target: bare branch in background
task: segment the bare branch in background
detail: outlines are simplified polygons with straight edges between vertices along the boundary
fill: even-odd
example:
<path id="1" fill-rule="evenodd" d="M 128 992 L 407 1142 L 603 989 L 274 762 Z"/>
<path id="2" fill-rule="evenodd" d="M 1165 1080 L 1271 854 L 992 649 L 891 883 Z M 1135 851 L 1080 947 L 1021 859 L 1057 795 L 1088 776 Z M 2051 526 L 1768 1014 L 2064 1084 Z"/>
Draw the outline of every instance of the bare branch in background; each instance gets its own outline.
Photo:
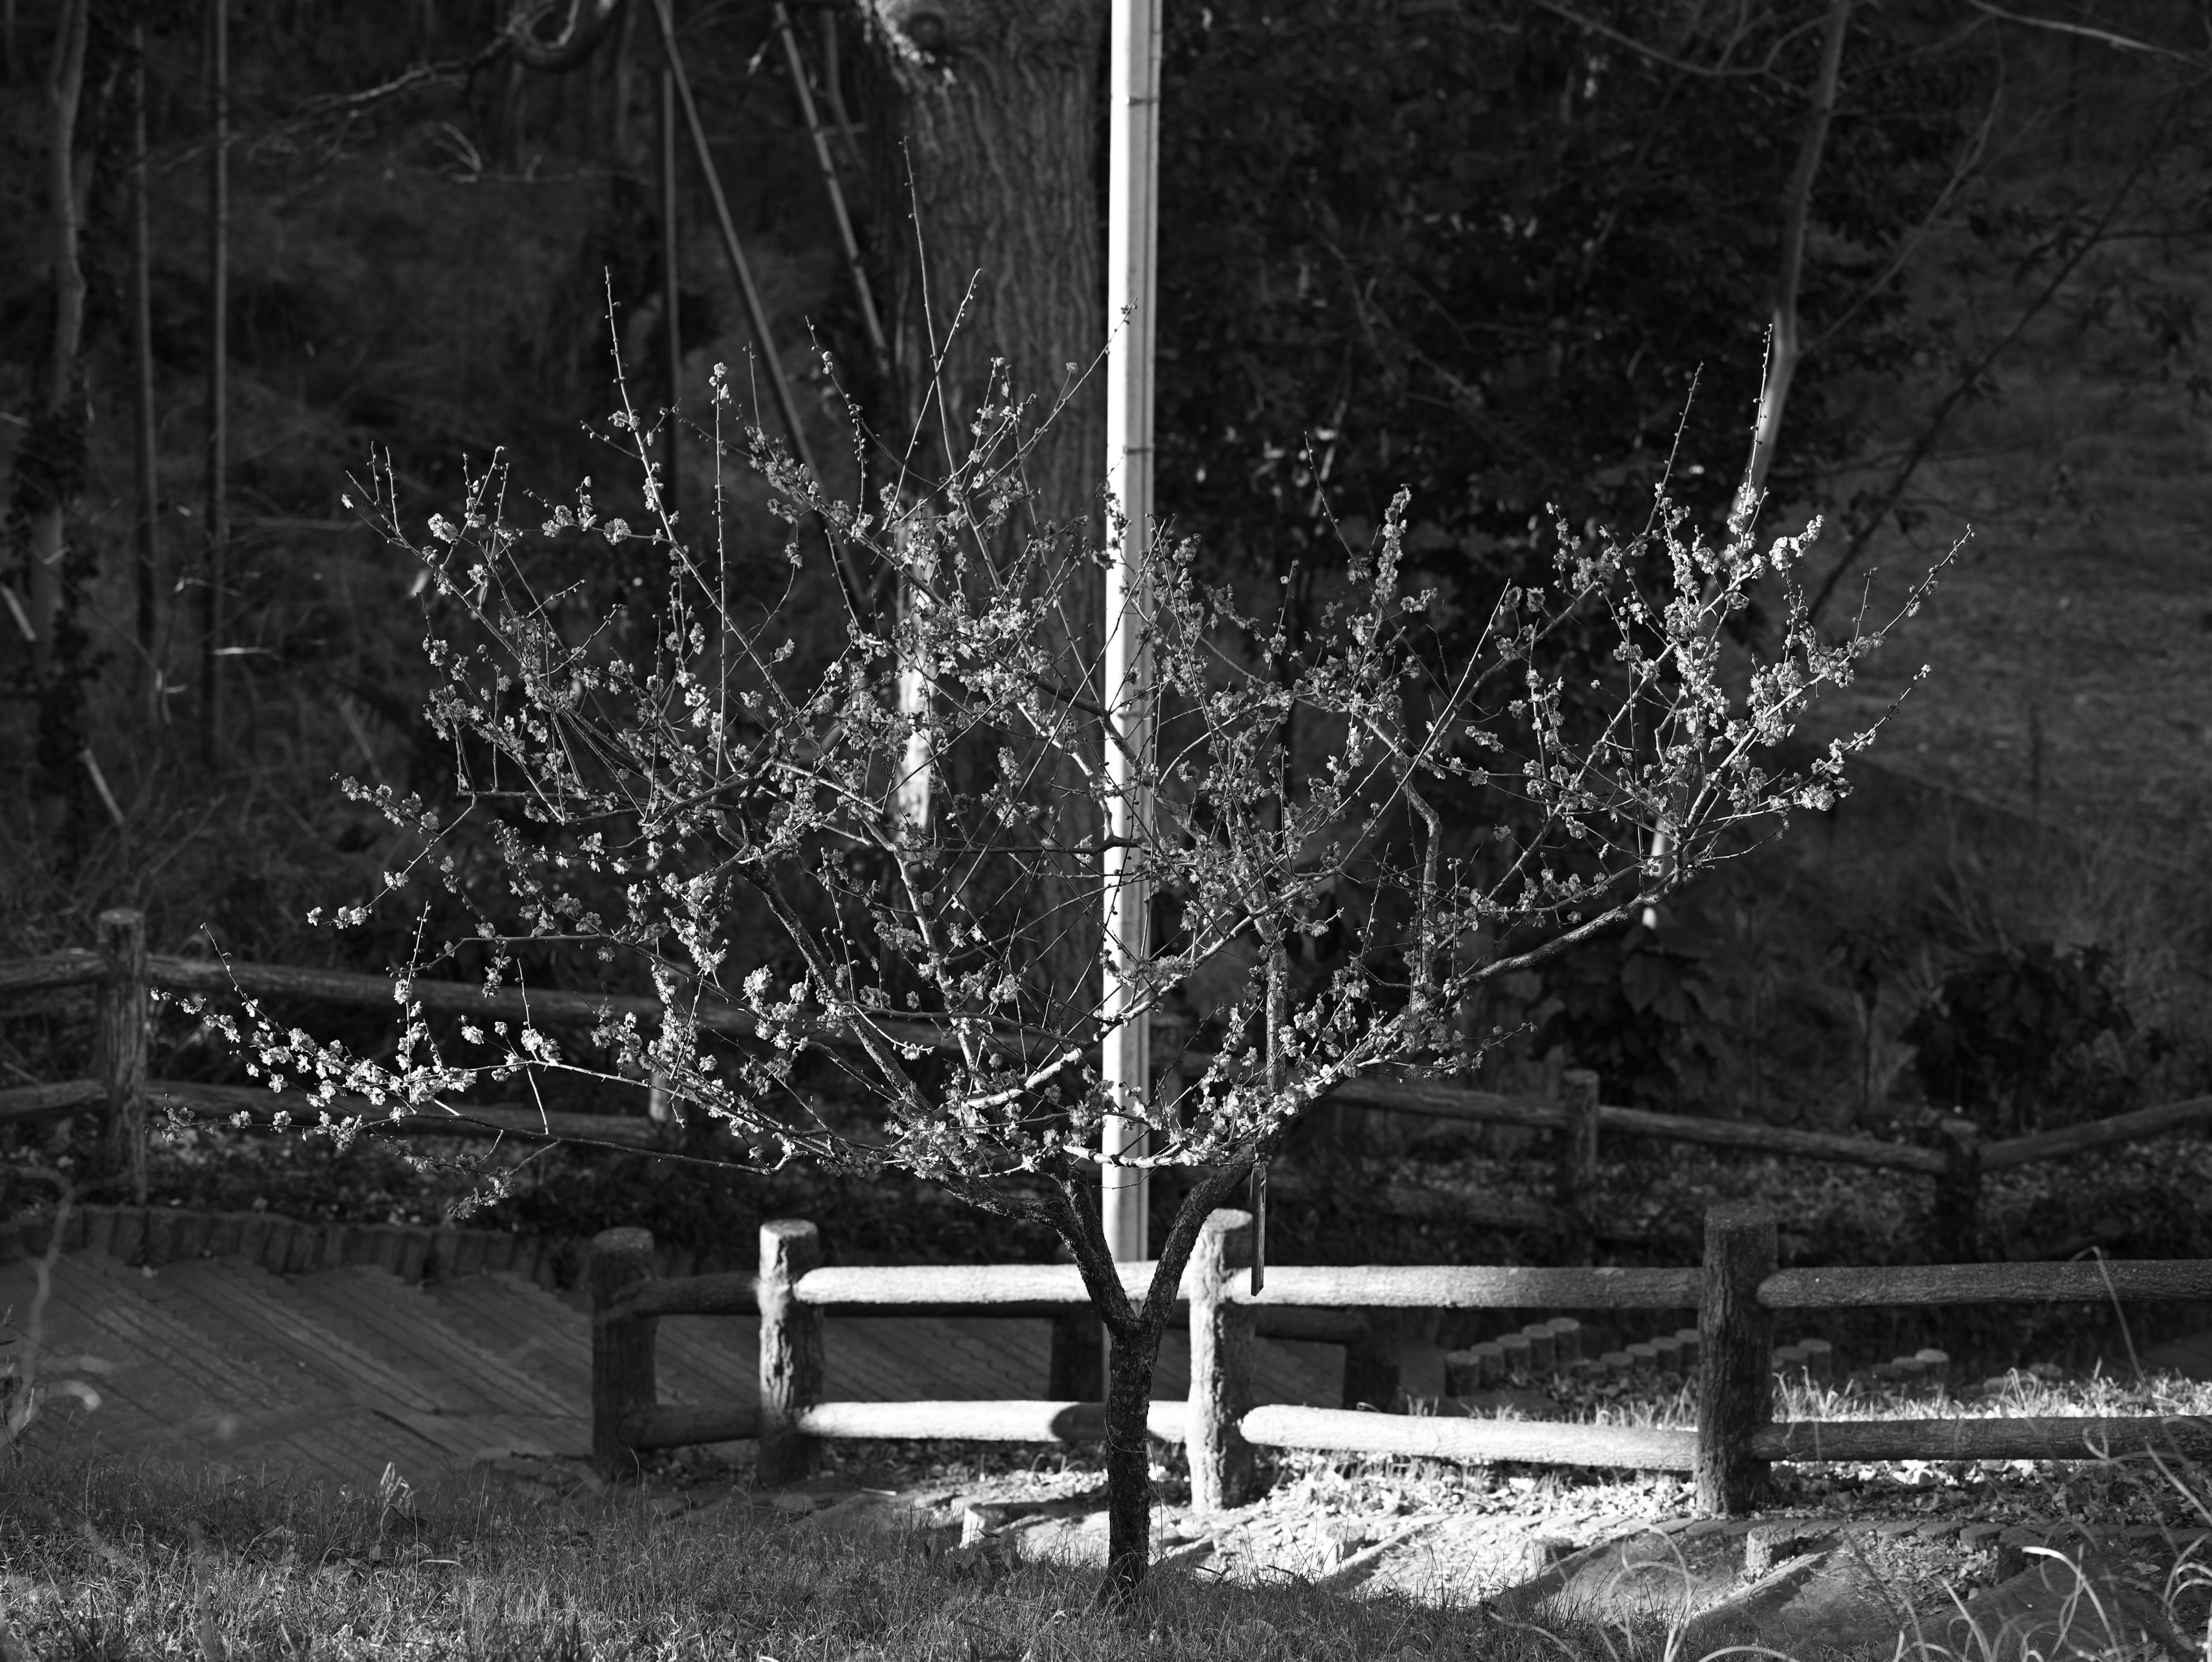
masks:
<path id="1" fill-rule="evenodd" d="M 1803 356 L 1798 306 L 1813 193 L 1833 113 L 1852 0 L 1831 0 L 1826 15 L 1820 67 L 1784 204 L 1781 265 L 1776 279 L 1767 368 L 1756 418 L 1751 454 L 1737 501 L 1737 513 L 1748 517 L 1756 514 L 1778 441 L 1790 386 Z"/>
<path id="2" fill-rule="evenodd" d="M 1967 3 L 1975 10 L 1994 20 L 2088 40 L 2119 50 L 2165 58 L 2203 71 L 2212 69 L 2212 60 L 2201 54 L 2185 52 L 2133 36 L 2069 20 L 2045 17 L 2008 10 L 1984 0 L 1967 0 Z"/>

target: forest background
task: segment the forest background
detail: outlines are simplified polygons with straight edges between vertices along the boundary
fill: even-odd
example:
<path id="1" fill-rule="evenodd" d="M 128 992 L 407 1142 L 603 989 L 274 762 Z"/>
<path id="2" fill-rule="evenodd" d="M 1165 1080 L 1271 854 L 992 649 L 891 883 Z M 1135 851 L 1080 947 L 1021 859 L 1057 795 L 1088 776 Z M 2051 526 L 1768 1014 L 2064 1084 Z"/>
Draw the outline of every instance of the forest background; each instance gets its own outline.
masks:
<path id="1" fill-rule="evenodd" d="M 1542 1093 L 1566 1065 L 1596 1068 L 1609 1101 L 1902 1135 L 1958 1107 L 2009 1130 L 2194 1094 L 2212 1080 L 2201 858 L 2212 701 L 2204 682 L 2209 375 L 2197 332 L 2208 268 L 2204 12 L 2183 0 L 1899 3 L 1170 0 L 1165 9 L 1158 341 L 1159 508 L 1224 579 L 1312 609 L 1406 484 L 1419 572 L 1464 611 L 1548 562 L 1560 530 L 1641 522 L 1659 479 L 1717 527 L 1743 467 L 1778 302 L 1790 301 L 1800 349 L 1767 478 L 1769 531 L 1825 516 L 1813 586 L 1838 625 L 1971 528 L 1963 563 L 1894 654 L 1823 721 L 1863 725 L 1925 660 L 1937 671 L 1887 731 L 1858 797 L 1712 876 L 1663 918 L 1515 979 L 1469 1020 L 1515 1032 L 1483 1064 L 1483 1083 Z M 227 275 L 214 282 L 213 113 L 204 8 L 9 0 L 0 30 L 0 371 L 8 613 L 0 632 L 0 954 L 86 945 L 100 908 L 143 907 L 154 949 L 380 971 L 405 959 L 416 920 L 397 912 L 335 937 L 306 914 L 371 890 L 392 860 L 385 820 L 336 788 L 339 775 L 439 798 L 452 773 L 426 722 L 422 569 L 345 512 L 347 477 L 386 454 L 416 517 L 457 508 L 465 472 L 502 446 L 550 501 L 598 470 L 600 512 L 643 517 L 602 444 L 616 341 L 640 404 L 702 412 L 712 366 L 766 387 L 697 166 L 680 154 L 672 217 L 659 187 L 660 55 L 649 8 L 629 5 L 573 70 L 541 72 L 502 51 L 500 0 L 257 0 L 228 7 Z M 793 8 L 787 45 L 765 3 L 678 6 L 676 33 L 809 447 L 837 490 L 878 490 L 912 409 L 921 277 L 983 271 L 969 352 L 1005 354 L 1021 393 L 1048 395 L 1103 344 L 1103 307 L 1053 334 L 1018 302 L 1097 267 L 1103 179 L 1103 6 L 957 3 Z M 2212 1224 L 2180 1195 L 2161 1205 L 2087 1200 L 2017 1251 L 2212 1251 Z M 85 1022 L 61 1001 L 12 1010 L 0 1033 L 6 1084 L 76 1074 Z M 915 88 L 925 72 L 975 90 L 993 113 L 965 140 L 1017 186 L 983 213 Z M 890 348 L 874 354 L 799 100 L 793 56 L 820 111 Z M 766 590 L 785 582 L 784 527 L 738 480 L 732 568 Z M 602 1172 L 588 1204 L 545 1162 L 542 1204 L 627 1223 L 677 1202 Z M 241 1061 L 172 1012 L 153 1065 L 167 1078 L 242 1079 Z M 594 542 L 569 551 L 595 608 L 641 579 L 634 553 Z M 222 535 L 209 535 L 212 368 L 228 378 Z M 143 109 L 148 335 L 137 343 L 133 174 Z M 1804 168 L 1830 19 L 1847 18 L 1824 142 Z M 406 1194 L 319 1169 L 324 1203 L 408 1208 Z M 842 630 L 836 575 L 817 558 L 796 575 L 829 641 Z M 153 513 L 140 515 L 133 401 L 149 374 Z M 1022 169 L 1050 150 L 1091 192 L 1023 192 Z M 696 441 L 677 471 L 685 519 L 707 523 L 709 487 Z M 1404 1154 L 1407 1127 L 1369 1126 L 1371 1157 Z M 55 257 L 62 218 L 76 226 L 76 295 Z M 580 965 L 545 962 L 540 984 L 596 985 Z"/>

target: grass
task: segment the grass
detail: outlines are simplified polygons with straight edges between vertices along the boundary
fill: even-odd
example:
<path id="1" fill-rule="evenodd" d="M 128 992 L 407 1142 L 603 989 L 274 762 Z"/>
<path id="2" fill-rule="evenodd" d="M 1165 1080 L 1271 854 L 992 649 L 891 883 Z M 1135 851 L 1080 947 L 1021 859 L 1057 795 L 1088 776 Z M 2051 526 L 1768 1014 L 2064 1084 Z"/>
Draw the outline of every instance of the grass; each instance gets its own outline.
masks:
<path id="1" fill-rule="evenodd" d="M 0 1659 L 384 1658 L 897 1659 L 916 1662 L 1277 1662 L 1277 1659 L 1611 1662 L 1677 1655 L 1679 1627 L 1511 1626 L 1475 1602 L 1501 1585 L 1497 1564 L 1444 1574 L 1420 1595 L 1386 1580 L 1352 1590 L 1313 1572 L 1225 1575 L 1163 1567 L 1128 1608 L 1097 1608 L 1095 1571 L 957 1543 L 945 1528 L 849 1532 L 790 1515 L 704 1479 L 732 1475 L 699 1450 L 668 1460 L 641 1488 L 614 1490 L 459 1480 L 419 1495 L 402 1480 L 355 1492 L 112 1457 L 26 1456 L 0 1486 Z M 1799 1467 L 1783 1476 L 1774 1503 L 1793 1512 L 1950 1512 L 1981 1519 L 2069 1518 L 2091 1525 L 2212 1525 L 2198 1476 L 2118 1462 L 2036 1469 L 2027 1463 L 1901 1463 L 1878 1471 Z M 1259 1511 L 1316 1519 L 1379 1517 L 1373 1539 L 1409 1516 L 1487 1513 L 1533 1532 L 1607 1516 L 1652 1519 L 1686 1509 L 1686 1489 L 1669 1480 L 1314 1457 L 1285 1457 Z M 1776 1407 L 1790 1418 L 1928 1413 L 2202 1413 L 2212 1409 L 2212 1385 L 2059 1385 L 2020 1373 L 1975 1402 L 1790 1388 Z M 848 1476 L 965 1494 L 1020 1473 L 1026 1450 L 844 1446 Z M 2166 1613 L 2180 1632 L 2201 1576 L 2186 1552 L 2165 1575 Z M 1674 1417 L 1680 1399 L 1601 1409 L 1605 1417 Z M 1082 1488 L 1089 1465 L 1068 1454 L 1047 1484 Z M 2011 1660 L 2001 1646 L 1982 1644 L 1965 1662 Z M 1902 1603 L 1928 1608 L 1926 1587 L 1899 1588 Z"/>
<path id="2" fill-rule="evenodd" d="M 1 1533 L 11 1655 L 246 1657 L 696 1658 L 994 1659 L 1368 1658 L 1462 1653 L 1534 1658 L 1543 1647 L 1534 1638 L 1502 1651 L 1479 1615 L 1346 1598 L 1294 1580 L 1249 1588 L 1162 1571 L 1133 1608 L 1113 1613 L 1094 1608 L 1089 1573 L 962 1551 L 920 1531 L 903 1537 L 836 1535 L 746 1507 L 720 1508 L 707 1527 L 633 1496 L 538 1504 L 486 1487 L 420 1498 L 402 1492 L 357 1495 L 217 1480 L 155 1465 L 29 1466 L 15 1474 Z"/>

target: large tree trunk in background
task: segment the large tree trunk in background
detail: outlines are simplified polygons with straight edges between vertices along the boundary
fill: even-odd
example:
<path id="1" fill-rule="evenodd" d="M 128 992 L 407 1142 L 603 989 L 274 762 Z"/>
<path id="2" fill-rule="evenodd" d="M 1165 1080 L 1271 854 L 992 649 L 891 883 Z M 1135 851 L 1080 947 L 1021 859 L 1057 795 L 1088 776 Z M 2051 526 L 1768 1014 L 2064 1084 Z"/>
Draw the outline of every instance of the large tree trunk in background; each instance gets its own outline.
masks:
<path id="1" fill-rule="evenodd" d="M 908 496 L 926 492 L 968 442 L 968 427 L 990 393 L 993 360 L 1003 358 L 1014 399 L 1029 403 L 1028 430 L 1051 423 L 1025 466 L 1030 518 L 1019 533 L 1050 523 L 1095 531 L 1095 494 L 1104 474 L 1103 380 L 1092 369 L 1106 343 L 1097 145 L 1107 5 L 1103 0 L 866 0 L 898 99 L 895 119 L 873 124 L 895 143 L 878 148 L 892 211 L 880 216 L 879 257 L 898 264 L 889 308 L 895 391 L 876 418 L 880 436 L 896 450 L 915 439 L 902 486 Z M 1056 998 L 1096 1012 L 1103 923 L 1096 862 L 1040 885 L 1040 902 L 1066 922 L 1037 972 Z M 1072 683 L 1097 674 L 1103 587 L 1095 581 L 1074 598 L 1062 659 Z M 1097 841 L 1073 777 L 1057 782 L 1063 843 L 1082 848 Z"/>
<path id="2" fill-rule="evenodd" d="M 228 546 L 228 314 L 229 189 L 228 172 L 228 0 L 208 0 L 206 46 L 210 125 L 209 192 L 210 248 L 210 327 L 205 471 L 205 562 L 202 601 L 200 749 L 203 765 L 215 765 L 223 738 L 222 662 Z"/>
<path id="3" fill-rule="evenodd" d="M 137 684 L 151 714 L 167 707 L 155 658 L 157 630 L 158 466 L 155 372 L 150 321 L 150 235 L 147 163 L 147 84 L 144 27 L 135 24 L 132 32 L 133 144 L 131 170 L 131 288 L 136 496 L 135 634 L 139 653 Z"/>
<path id="4" fill-rule="evenodd" d="M 88 292 L 80 259 L 81 204 L 74 141 L 82 98 L 90 0 L 65 0 L 58 25 L 53 61 L 47 84 L 51 136 L 47 183 L 51 214 L 53 331 L 36 438 L 18 462 L 16 504 L 29 520 L 29 615 L 40 662 L 50 673 L 56 665 L 55 634 L 62 604 L 65 514 L 82 480 L 85 415 L 76 383 Z"/>
<path id="5" fill-rule="evenodd" d="M 941 346 L 972 281 L 975 292 L 939 376 L 943 407 L 929 407 L 933 448 L 915 459 L 924 477 L 944 472 L 945 441 L 958 442 L 988 393 L 992 359 L 1006 359 L 1015 393 L 1047 412 L 1070 383 L 1067 365 L 1089 372 L 1105 344 L 1097 161 L 1099 86 L 1106 8 L 1099 0 L 873 0 L 904 97 L 902 131 L 917 222 L 905 232 L 921 244 L 920 282 L 905 283 L 892 328 L 908 419 L 923 414 L 933 342 Z M 1038 516 L 1063 521 L 1085 516 L 1103 470 L 1103 387 L 1095 376 L 1060 413 L 1030 470 Z M 908 180 L 899 177 L 891 186 L 902 199 Z"/>

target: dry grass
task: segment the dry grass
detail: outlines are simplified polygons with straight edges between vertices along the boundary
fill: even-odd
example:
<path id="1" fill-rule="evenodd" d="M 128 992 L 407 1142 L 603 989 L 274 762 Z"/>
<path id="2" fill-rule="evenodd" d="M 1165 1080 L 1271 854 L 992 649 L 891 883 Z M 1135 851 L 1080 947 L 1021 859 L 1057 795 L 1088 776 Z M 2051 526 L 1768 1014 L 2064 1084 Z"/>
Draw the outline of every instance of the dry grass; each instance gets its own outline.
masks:
<path id="1" fill-rule="evenodd" d="M 356 1495 L 212 1480 L 184 1471 L 106 1464 L 25 1467 L 15 1474 L 0 1529 L 10 1657 L 321 1657 L 888 1659 L 1118 1662 L 1120 1659 L 1358 1659 L 1476 1654 L 1512 1661 L 1557 1652 L 1536 1636 L 1505 1641 L 1480 1614 L 1346 1598 L 1294 1580 L 1249 1588 L 1161 1571 L 1130 1610 L 1097 1610 L 1091 1573 L 948 1549 L 928 1536 L 838 1535 L 744 1507 L 692 1517 L 665 1514 L 636 1496 L 538 1505 L 490 1488 L 429 1496 Z"/>
<path id="2" fill-rule="evenodd" d="M 1095 1606 L 1096 1572 L 952 1545 L 943 1532 L 845 1533 L 762 1507 L 730 1503 L 690 1510 L 668 1488 L 560 1499 L 542 1489 L 471 1482 L 420 1495 L 397 1482 L 368 1494 L 214 1476 L 144 1460 L 33 1458 L 12 1467 L 0 1495 L 0 1658 L 286 1657 L 893 1659 L 954 1662 L 1255 1662 L 1468 1658 L 1508 1662 L 1675 1658 L 1679 1632 L 1513 1628 L 1461 1596 L 1416 1599 L 1377 1585 L 1351 1592 L 1294 1574 L 1241 1580 L 1162 1568 L 1129 1609 Z M 2154 1522 L 2148 1488 L 2167 1488 L 2166 1512 L 2184 1523 L 2212 1524 L 2194 1475 L 2087 1467 L 1948 1470 L 1911 1464 L 1880 1476 L 1889 1507 L 1927 1503 L 1927 1490 L 1948 1486 L 2089 1521 Z M 1518 1507 L 1533 1531 L 1576 1505 L 1575 1476 L 1462 1470 L 1425 1463 L 1325 1460 L 1285 1459 L 1274 1497 L 1352 1503 L 1384 1495 L 1399 1511 Z M 1972 1403 L 1937 1397 L 1934 1411 L 1968 1413 L 2202 1413 L 2212 1407 L 2212 1386 L 2175 1381 L 2061 1386 L 2022 1373 Z M 1869 1397 L 1796 1387 L 1776 1405 L 1788 1417 L 1931 1412 L 1929 1396 Z M 1867 1475 L 1800 1469 L 1784 1487 L 1790 1504 L 1848 1513 L 1863 1500 Z M 1006 1470 L 1009 1450 L 935 1473 L 940 1483 Z M 1680 1403 L 1656 1399 L 1606 1415 L 1671 1421 Z M 2185 1559 L 2167 1580 L 2169 1610 L 2202 1579 Z"/>

